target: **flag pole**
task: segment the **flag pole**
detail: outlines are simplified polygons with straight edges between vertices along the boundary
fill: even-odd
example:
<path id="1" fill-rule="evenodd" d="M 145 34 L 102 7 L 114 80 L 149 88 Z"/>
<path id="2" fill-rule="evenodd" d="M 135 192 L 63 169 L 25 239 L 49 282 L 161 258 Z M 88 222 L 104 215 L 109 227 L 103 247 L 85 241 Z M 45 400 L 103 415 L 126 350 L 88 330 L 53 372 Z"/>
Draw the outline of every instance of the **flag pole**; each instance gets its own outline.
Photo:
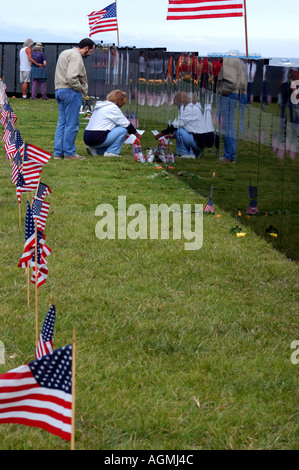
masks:
<path id="1" fill-rule="evenodd" d="M 215 172 L 213 172 L 212 177 L 212 182 L 210 190 L 210 198 L 212 197 L 214 186 L 213 182 L 215 177 Z"/>
<path id="2" fill-rule="evenodd" d="M 24 160 L 26 148 L 26 144 L 24 140 L 23 146 L 24 146 L 23 156 L 22 154 L 22 160 L 21 173 L 22 175 L 23 170 Z M 19 229 L 21 229 L 21 194 L 20 194 L 19 211 Z"/>
<path id="3" fill-rule="evenodd" d="M 73 329 L 73 333 L 72 352 L 72 424 L 71 445 L 71 450 L 75 450 L 75 382 L 76 376 L 75 378 L 76 370 L 76 334 L 75 329 Z"/>
<path id="4" fill-rule="evenodd" d="M 37 220 L 35 220 L 35 308 L 36 328 L 36 347 L 38 343 L 38 284 L 37 265 Z"/>
<path id="5" fill-rule="evenodd" d="M 28 260 L 27 265 L 27 307 L 28 315 L 30 312 L 30 265 Z M 28 201 L 30 205 L 29 195 L 29 192 L 28 191 L 27 195 Z"/>
<path id="6" fill-rule="evenodd" d="M 29 314 L 30 312 L 30 273 L 29 260 L 27 263 L 27 310 Z"/>
<path id="7" fill-rule="evenodd" d="M 21 229 L 21 203 L 19 203 L 19 229 Z"/>
<path id="8" fill-rule="evenodd" d="M 117 26 L 117 44 L 119 48 L 119 32 L 118 21 L 117 6 L 117 0 L 115 0 L 116 10 Z"/>
<path id="9" fill-rule="evenodd" d="M 37 218 L 35 218 L 35 296 L 36 312 L 35 317 L 36 315 L 36 347 L 38 343 L 38 268 L 37 249 L 38 236 L 37 233 Z M 40 178 L 39 180 L 35 195 L 36 198 L 37 194 L 40 182 Z"/>
<path id="10" fill-rule="evenodd" d="M 245 35 L 246 51 L 246 58 L 248 58 L 248 43 L 247 26 L 247 15 L 246 0 L 244 0 L 244 13 L 245 29 Z"/>

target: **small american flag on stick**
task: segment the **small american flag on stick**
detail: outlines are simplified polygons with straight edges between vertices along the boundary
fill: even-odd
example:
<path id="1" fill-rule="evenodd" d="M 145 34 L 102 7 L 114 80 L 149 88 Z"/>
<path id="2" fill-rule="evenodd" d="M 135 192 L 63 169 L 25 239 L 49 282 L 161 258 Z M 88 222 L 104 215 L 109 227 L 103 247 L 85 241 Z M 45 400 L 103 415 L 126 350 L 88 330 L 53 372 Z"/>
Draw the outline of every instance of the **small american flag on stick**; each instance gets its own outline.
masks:
<path id="1" fill-rule="evenodd" d="M 56 316 L 55 310 L 55 306 L 52 304 L 46 316 L 42 329 L 38 343 L 36 348 L 35 357 L 38 359 L 48 354 L 53 352 L 53 342 L 54 332 L 55 314 Z"/>
<path id="2" fill-rule="evenodd" d="M 0 375 L 0 423 L 15 423 L 43 429 L 66 440 L 71 441 L 72 435 L 72 401 L 73 403 L 72 386 L 73 377 L 72 370 L 72 364 L 73 360 L 72 355 L 73 345 L 68 345 L 36 360 Z"/>

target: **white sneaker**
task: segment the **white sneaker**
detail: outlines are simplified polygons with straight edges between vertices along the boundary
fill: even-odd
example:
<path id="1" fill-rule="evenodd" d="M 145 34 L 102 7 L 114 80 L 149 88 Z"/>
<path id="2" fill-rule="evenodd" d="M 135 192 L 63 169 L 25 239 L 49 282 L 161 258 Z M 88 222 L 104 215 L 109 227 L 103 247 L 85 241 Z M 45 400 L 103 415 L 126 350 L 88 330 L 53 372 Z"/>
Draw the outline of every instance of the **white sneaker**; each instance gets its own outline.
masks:
<path id="1" fill-rule="evenodd" d="M 106 157 L 122 157 L 122 155 L 113 153 L 105 152 L 103 156 Z"/>
<path id="2" fill-rule="evenodd" d="M 188 159 L 195 159 L 195 155 L 191 154 L 184 154 L 186 155 L 181 155 L 180 159 L 181 158 Z"/>
<path id="3" fill-rule="evenodd" d="M 88 154 L 94 156 L 98 156 L 96 149 L 97 148 L 92 147 L 88 147 L 90 146 L 86 147 L 86 150 Z"/>

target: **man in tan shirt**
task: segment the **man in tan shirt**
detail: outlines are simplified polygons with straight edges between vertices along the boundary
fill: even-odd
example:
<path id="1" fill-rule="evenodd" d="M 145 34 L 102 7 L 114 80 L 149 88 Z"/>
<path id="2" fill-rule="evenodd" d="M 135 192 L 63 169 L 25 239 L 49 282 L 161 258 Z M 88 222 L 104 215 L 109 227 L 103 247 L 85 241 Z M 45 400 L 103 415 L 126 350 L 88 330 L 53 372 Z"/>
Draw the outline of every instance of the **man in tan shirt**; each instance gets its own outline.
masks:
<path id="1" fill-rule="evenodd" d="M 82 101 L 87 95 L 88 91 L 88 84 L 86 71 L 83 60 L 92 54 L 96 46 L 91 39 L 87 38 L 80 41 L 79 46 L 64 51 L 60 54 L 57 62 L 55 74 L 55 97 L 58 103 L 59 109 L 59 115 L 54 142 L 54 159 L 77 160 L 81 160 L 86 158 L 76 154 L 75 140 L 77 136 L 79 128 L 79 113 Z"/>
<path id="2" fill-rule="evenodd" d="M 235 114 L 237 109 L 240 92 L 244 95 L 244 91 L 247 87 L 246 74 L 244 76 L 244 65 L 241 59 L 237 57 L 224 57 L 222 66 L 218 76 L 216 91 L 217 94 L 221 95 L 221 103 L 220 107 L 222 124 L 222 133 L 224 144 L 224 155 L 218 159 L 223 162 L 235 163 L 236 161 L 237 144 L 235 124 Z"/>

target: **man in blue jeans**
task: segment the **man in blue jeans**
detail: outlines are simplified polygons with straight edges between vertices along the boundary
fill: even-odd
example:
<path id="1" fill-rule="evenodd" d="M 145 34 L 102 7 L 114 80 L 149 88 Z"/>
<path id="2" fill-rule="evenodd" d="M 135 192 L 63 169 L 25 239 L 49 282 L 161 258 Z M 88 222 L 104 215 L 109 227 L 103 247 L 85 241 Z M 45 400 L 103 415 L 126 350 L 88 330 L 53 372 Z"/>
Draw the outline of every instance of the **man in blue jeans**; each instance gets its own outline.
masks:
<path id="1" fill-rule="evenodd" d="M 80 41 L 79 46 L 64 51 L 60 54 L 57 62 L 55 74 L 55 97 L 58 103 L 59 111 L 59 115 L 54 142 L 54 159 L 77 160 L 85 159 L 86 157 L 76 154 L 75 140 L 77 136 L 79 128 L 79 113 L 82 101 L 88 95 L 88 84 L 86 70 L 83 60 L 92 54 L 96 46 L 91 39 L 87 38 Z"/>
<path id="2" fill-rule="evenodd" d="M 238 108 L 239 101 L 239 97 L 242 97 L 241 118 L 241 127 L 243 124 L 243 118 L 244 104 L 243 97 L 247 88 L 247 77 L 245 71 L 245 64 L 240 58 L 234 57 L 224 57 L 218 77 L 216 92 L 219 96 L 220 106 L 220 117 L 221 131 L 223 136 L 224 148 L 223 156 L 219 158 L 220 162 L 236 163 L 237 142 L 235 124 L 235 115 Z"/>

